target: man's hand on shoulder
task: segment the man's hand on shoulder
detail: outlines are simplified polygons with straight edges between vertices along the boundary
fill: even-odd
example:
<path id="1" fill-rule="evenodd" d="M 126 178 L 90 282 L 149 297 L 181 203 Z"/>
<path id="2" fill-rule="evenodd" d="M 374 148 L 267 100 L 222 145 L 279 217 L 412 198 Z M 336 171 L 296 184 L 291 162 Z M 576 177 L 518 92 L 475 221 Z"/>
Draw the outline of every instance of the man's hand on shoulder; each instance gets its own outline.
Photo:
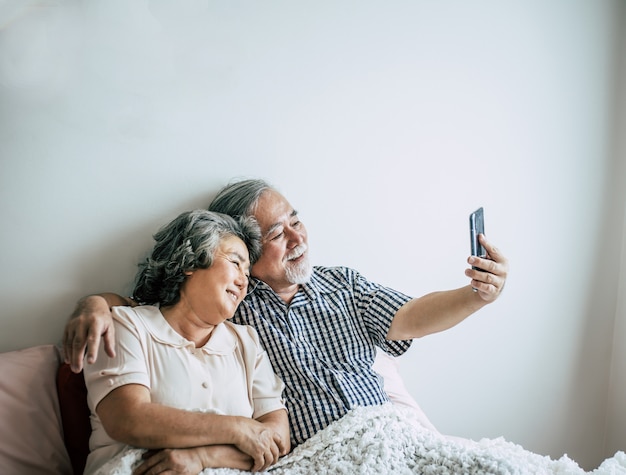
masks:
<path id="1" fill-rule="evenodd" d="M 111 314 L 110 307 L 116 305 L 125 305 L 134 306 L 134 302 L 130 299 L 126 299 L 116 294 L 101 294 L 84 297 L 79 301 L 64 330 L 63 343 L 64 358 L 66 363 L 70 364 L 72 371 L 77 373 L 81 372 L 86 358 L 87 363 L 92 363 L 96 360 L 101 339 L 104 339 L 105 351 L 111 357 L 115 356 L 115 338 L 113 322 Z"/>

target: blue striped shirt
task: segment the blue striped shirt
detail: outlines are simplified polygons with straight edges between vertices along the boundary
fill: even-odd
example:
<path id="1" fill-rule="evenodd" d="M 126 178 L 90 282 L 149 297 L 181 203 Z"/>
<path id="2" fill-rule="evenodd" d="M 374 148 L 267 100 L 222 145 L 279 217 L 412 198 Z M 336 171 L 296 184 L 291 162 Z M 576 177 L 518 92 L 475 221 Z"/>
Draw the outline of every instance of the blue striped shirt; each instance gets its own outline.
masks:
<path id="1" fill-rule="evenodd" d="M 288 307 L 264 282 L 255 280 L 256 286 L 240 306 L 232 322 L 254 326 L 265 349 L 269 355 L 275 372 L 282 378 L 286 386 L 284 394 L 289 414 L 292 443 L 298 445 L 355 407 L 381 404 L 389 400 L 383 388 L 382 378 L 372 370 L 377 345 L 392 356 L 399 356 L 409 348 L 411 341 L 389 341 L 385 339 L 392 320 L 399 308 L 409 301 L 410 297 L 389 288 L 370 282 L 354 270 L 343 267 L 314 267 L 310 281 L 302 285 Z"/>

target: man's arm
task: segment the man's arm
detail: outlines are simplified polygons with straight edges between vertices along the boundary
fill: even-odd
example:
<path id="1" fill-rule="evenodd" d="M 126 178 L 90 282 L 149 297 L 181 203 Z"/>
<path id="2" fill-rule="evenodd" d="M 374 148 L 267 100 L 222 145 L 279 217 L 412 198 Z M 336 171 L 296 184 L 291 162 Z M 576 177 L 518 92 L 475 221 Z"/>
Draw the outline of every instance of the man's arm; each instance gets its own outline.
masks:
<path id="1" fill-rule="evenodd" d="M 70 364 L 73 372 L 79 373 L 83 367 L 85 355 L 88 363 L 93 363 L 96 359 L 101 340 L 103 336 L 106 353 L 113 358 L 115 354 L 115 339 L 114 328 L 110 308 L 114 306 L 136 306 L 135 302 L 129 298 L 125 298 L 113 293 L 104 293 L 85 297 L 79 300 L 74 311 L 65 327 L 63 339 L 63 346 L 65 362 Z"/>
<path id="2" fill-rule="evenodd" d="M 281 454 L 285 454 L 289 446 L 288 430 L 285 442 L 282 435 L 276 429 L 282 432 L 287 424 L 286 411 L 282 409 L 269 414 L 257 421 L 246 417 L 221 415 L 206 413 L 191 412 L 151 402 L 150 391 L 144 386 L 136 384 L 129 384 L 114 389 L 97 404 L 96 410 L 104 428 L 111 438 L 129 445 L 151 449 L 166 447 L 174 449 L 196 447 L 215 444 L 232 445 L 254 459 L 253 471 L 261 470 L 276 462 Z"/>
<path id="3" fill-rule="evenodd" d="M 505 285 L 508 271 L 508 261 L 495 246 L 488 242 L 481 234 L 479 238 L 488 253 L 487 258 L 470 257 L 467 263 L 484 270 L 466 269 L 465 274 L 472 279 L 471 284 L 458 289 L 431 293 L 419 298 L 413 299 L 400 308 L 394 317 L 387 335 L 387 340 L 407 340 L 446 330 L 456 325 L 481 308 L 497 299 Z"/>

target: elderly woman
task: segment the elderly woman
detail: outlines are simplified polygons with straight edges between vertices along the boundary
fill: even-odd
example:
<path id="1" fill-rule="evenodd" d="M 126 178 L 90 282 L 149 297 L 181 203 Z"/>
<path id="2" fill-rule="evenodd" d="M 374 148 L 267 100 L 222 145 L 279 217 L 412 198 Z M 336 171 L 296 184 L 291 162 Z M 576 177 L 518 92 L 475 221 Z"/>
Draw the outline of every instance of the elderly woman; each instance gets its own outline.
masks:
<path id="1" fill-rule="evenodd" d="M 108 357 L 103 348 L 96 362 L 84 368 L 91 414 L 92 434 L 85 474 L 91 474 L 128 445 L 149 449 L 144 461 L 135 473 L 198 473 L 207 467 L 226 467 L 250 470 L 264 470 L 289 451 L 289 432 L 286 411 L 281 398 L 283 383 L 275 374 L 253 328 L 228 322 L 246 294 L 250 267 L 260 256 L 260 235 L 257 223 L 248 217 L 237 221 L 228 216 L 203 210 L 183 213 L 154 236 L 156 243 L 151 255 L 139 268 L 133 297 L 145 305 L 134 307 L 117 307 L 113 309 L 116 344 L 116 357 Z"/>

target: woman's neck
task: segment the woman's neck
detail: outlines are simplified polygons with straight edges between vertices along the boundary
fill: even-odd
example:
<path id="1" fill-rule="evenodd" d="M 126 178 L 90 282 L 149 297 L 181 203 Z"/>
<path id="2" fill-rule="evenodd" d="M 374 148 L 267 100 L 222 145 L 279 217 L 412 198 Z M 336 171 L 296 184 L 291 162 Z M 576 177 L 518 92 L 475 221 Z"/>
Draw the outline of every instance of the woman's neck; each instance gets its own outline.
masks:
<path id="1" fill-rule="evenodd" d="M 161 312 L 168 324 L 179 334 L 188 340 L 194 343 L 197 348 L 203 347 L 209 340 L 215 327 L 214 325 L 209 325 L 200 321 L 190 309 L 180 301 L 177 304 L 160 308 Z"/>

